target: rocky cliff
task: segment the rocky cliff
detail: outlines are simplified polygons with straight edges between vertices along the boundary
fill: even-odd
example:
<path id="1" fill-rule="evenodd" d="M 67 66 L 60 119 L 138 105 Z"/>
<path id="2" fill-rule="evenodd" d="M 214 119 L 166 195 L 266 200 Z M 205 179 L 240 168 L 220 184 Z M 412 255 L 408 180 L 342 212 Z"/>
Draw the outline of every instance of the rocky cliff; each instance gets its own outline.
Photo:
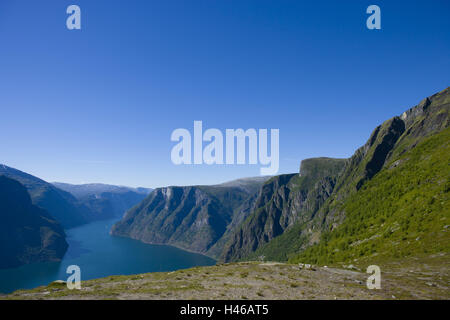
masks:
<path id="1" fill-rule="evenodd" d="M 114 225 L 111 232 L 113 235 L 130 237 L 147 243 L 158 244 L 168 244 L 214 257 L 220 252 L 223 245 L 221 239 L 229 233 L 230 226 L 239 224 L 250 210 L 252 200 L 247 200 L 254 195 L 266 178 L 256 178 L 254 179 L 245 179 L 230 183 L 212 186 L 168 187 L 155 189 L 147 198 L 138 205 L 127 212 L 121 221 Z"/>
<path id="2" fill-rule="evenodd" d="M 257 199 L 252 213 L 238 229 L 233 233 L 222 254 L 221 259 L 227 261 L 240 259 L 247 256 L 256 250 L 262 245 L 270 241 L 295 224 L 310 220 L 333 191 L 337 176 L 344 166 L 346 159 L 315 158 L 302 161 L 300 174 L 291 174 L 274 177 L 263 185 Z"/>

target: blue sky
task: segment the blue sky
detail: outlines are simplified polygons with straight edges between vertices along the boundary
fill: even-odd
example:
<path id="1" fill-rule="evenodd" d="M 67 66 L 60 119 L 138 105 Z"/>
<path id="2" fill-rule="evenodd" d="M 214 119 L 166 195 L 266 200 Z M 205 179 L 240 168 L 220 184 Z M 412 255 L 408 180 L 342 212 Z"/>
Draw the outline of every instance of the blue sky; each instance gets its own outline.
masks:
<path id="1" fill-rule="evenodd" d="M 172 131 L 177 128 L 193 129 L 193 120 L 202 120 L 205 128 L 280 128 L 280 173 L 297 172 L 301 159 L 320 156 L 349 157 L 366 140 L 377 125 L 415 105 L 423 98 L 449 86 L 450 62 L 450 3 L 446 1 L 248 1 L 244 0 L 162 1 L 45 0 L 41 1 L 1 0 L 0 5 L 0 162 L 51 181 L 74 183 L 98 182 L 134 186 L 155 187 L 169 185 L 208 184 L 259 174 L 260 165 L 228 166 L 175 166 L 170 159 Z M 66 27 L 66 8 L 71 4 L 79 5 L 82 12 L 82 30 L 69 31 Z M 381 30 L 367 30 L 365 9 L 373 3 L 381 7 Z"/>

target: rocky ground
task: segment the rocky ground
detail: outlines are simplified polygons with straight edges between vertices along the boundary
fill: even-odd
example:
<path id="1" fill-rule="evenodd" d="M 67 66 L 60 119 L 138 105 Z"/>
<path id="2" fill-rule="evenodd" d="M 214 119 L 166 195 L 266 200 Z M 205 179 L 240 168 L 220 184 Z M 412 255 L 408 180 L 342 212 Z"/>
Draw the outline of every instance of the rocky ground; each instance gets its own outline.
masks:
<path id="1" fill-rule="evenodd" d="M 101 279 L 82 281 L 82 290 L 67 290 L 65 283 L 56 283 L 30 290 L 17 291 L 0 299 L 170 299 L 366 299 L 450 299 L 448 269 L 446 256 L 435 256 L 423 262 L 413 258 L 397 263 L 392 263 L 381 268 L 382 272 L 381 290 L 369 290 L 366 285 L 368 274 L 354 266 L 336 268 L 323 266 L 300 269 L 298 265 L 264 262 L 252 262 L 225 264 L 208 267 L 199 267 L 166 273 L 152 273 L 129 276 L 113 276 Z"/>

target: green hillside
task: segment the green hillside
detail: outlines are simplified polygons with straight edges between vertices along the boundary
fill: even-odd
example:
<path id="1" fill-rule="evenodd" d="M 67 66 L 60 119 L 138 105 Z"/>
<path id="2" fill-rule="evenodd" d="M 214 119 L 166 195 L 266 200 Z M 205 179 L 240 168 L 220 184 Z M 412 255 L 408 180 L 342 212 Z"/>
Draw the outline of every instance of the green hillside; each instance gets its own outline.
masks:
<path id="1" fill-rule="evenodd" d="M 389 163 L 357 192 L 353 194 L 345 201 L 343 207 L 347 218 L 334 230 L 323 233 L 319 244 L 311 247 L 289 260 L 293 262 L 306 262 L 325 264 L 357 260 L 377 261 L 446 252 L 450 252 L 450 148 L 450 127 L 442 132 L 425 139 L 414 148 Z"/>

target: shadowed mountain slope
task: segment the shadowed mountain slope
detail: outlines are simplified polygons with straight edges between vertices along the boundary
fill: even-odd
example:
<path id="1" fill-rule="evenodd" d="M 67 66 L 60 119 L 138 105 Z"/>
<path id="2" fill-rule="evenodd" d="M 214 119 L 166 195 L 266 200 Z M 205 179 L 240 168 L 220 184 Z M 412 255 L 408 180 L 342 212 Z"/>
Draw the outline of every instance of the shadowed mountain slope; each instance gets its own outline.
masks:
<path id="1" fill-rule="evenodd" d="M 35 262 L 54 261 L 59 261 L 65 253 L 68 247 L 62 227 L 45 210 L 33 205 L 30 197 L 25 187 L 17 181 L 0 175 L 0 268 L 9 268 L 21 265 Z"/>

